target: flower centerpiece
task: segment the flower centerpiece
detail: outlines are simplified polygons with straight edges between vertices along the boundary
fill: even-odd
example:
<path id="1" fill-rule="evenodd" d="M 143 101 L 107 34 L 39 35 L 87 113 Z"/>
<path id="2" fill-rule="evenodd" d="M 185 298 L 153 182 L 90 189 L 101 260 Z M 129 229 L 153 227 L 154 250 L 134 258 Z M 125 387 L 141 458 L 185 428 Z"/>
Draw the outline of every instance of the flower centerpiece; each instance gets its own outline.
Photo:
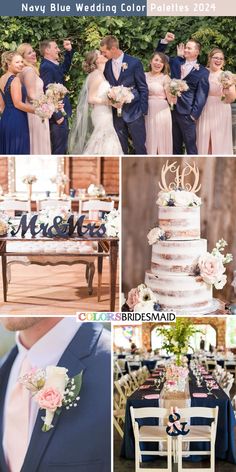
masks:
<path id="1" fill-rule="evenodd" d="M 61 197 L 64 195 L 65 189 L 66 184 L 68 183 L 70 179 L 69 178 L 66 174 L 62 173 L 60 173 L 56 175 L 51 177 L 50 179 L 53 184 L 57 184 L 57 192 L 59 197 Z"/>
<path id="2" fill-rule="evenodd" d="M 222 289 L 227 282 L 227 278 L 225 274 L 225 264 L 230 263 L 233 259 L 232 253 L 223 254 L 224 250 L 227 245 L 227 243 L 223 238 L 216 243 L 216 247 L 212 251 L 211 253 L 207 252 L 204 256 L 199 257 L 197 266 L 195 272 L 196 275 L 200 275 L 206 284 L 213 285 L 217 289 Z"/>
<path id="3" fill-rule="evenodd" d="M 102 184 L 90 184 L 87 190 L 87 192 L 89 196 L 98 197 L 104 197 L 106 194 L 105 190 Z"/>
<path id="4" fill-rule="evenodd" d="M 191 337 L 196 333 L 202 331 L 195 327 L 193 323 L 187 318 L 181 318 L 176 318 L 176 323 L 168 327 L 160 327 L 156 328 L 157 333 L 163 337 L 162 349 L 164 349 L 169 353 L 175 355 L 175 362 L 177 366 L 182 366 L 182 356 L 187 353 L 188 348 L 192 348 L 189 342 Z"/>
<path id="5" fill-rule="evenodd" d="M 42 418 L 43 422 L 42 431 L 47 432 L 54 427 L 52 424 L 55 412 L 58 416 L 61 412 L 62 408 L 69 409 L 72 407 L 76 407 L 80 398 L 79 395 L 82 384 L 82 372 L 74 377 L 70 379 L 67 374 L 68 370 L 64 367 L 53 366 L 49 366 L 44 369 L 38 369 L 34 368 L 23 376 L 17 380 L 26 387 L 31 393 L 34 399 L 37 403 L 40 409 L 45 410 L 45 416 Z"/>
<path id="6" fill-rule="evenodd" d="M 120 233 L 120 229 L 121 223 L 120 218 L 120 214 L 119 210 L 115 209 L 114 209 L 110 212 L 105 214 L 104 219 L 101 221 L 105 224 L 106 230 L 106 235 L 109 237 L 118 237 L 119 239 Z"/>
<path id="7" fill-rule="evenodd" d="M 6 236 L 8 232 L 8 223 L 4 218 L 0 216 L 0 237 Z"/>
<path id="8" fill-rule="evenodd" d="M 166 370 L 166 383 L 165 385 L 168 390 L 175 391 L 175 390 L 180 391 L 184 391 L 186 382 L 188 375 L 189 371 L 187 367 L 177 365 L 171 362 L 167 367 Z"/>
<path id="9" fill-rule="evenodd" d="M 130 87 L 125 87 L 122 85 L 118 86 L 115 86 L 111 87 L 107 94 L 108 97 L 112 104 L 116 104 L 120 103 L 121 107 L 117 109 L 117 116 L 122 116 L 122 108 L 124 104 L 131 103 L 134 98 L 134 96 L 132 92 Z"/>
<path id="10" fill-rule="evenodd" d="M 28 200 L 31 200 L 32 196 L 32 184 L 36 182 L 37 181 L 37 177 L 35 175 L 30 174 L 23 176 L 22 181 L 22 182 L 27 185 Z"/>

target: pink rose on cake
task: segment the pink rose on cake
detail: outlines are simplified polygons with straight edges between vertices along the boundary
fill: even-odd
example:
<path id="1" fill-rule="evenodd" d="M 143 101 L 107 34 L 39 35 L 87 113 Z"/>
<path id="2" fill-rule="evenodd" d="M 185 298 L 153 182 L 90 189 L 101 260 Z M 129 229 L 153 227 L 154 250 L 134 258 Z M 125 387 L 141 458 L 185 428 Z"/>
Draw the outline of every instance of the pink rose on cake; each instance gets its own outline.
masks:
<path id="1" fill-rule="evenodd" d="M 157 302 L 157 298 L 153 291 L 144 284 L 140 284 L 137 288 L 133 288 L 128 294 L 127 302 L 126 302 L 129 307 L 130 310 L 134 310 L 136 312 L 145 312 L 154 311 L 154 306 Z"/>
<path id="2" fill-rule="evenodd" d="M 199 268 L 201 277 L 202 277 L 205 282 L 211 285 L 219 283 L 223 279 L 227 276 L 223 276 L 225 269 L 221 258 L 213 255 L 207 252 L 206 255 L 200 257 L 198 261 Z M 225 282 L 226 284 L 226 279 Z"/>
<path id="3" fill-rule="evenodd" d="M 138 288 L 133 288 L 129 291 L 127 300 L 126 302 L 129 307 L 130 310 L 133 310 L 136 304 L 137 305 L 139 302 L 139 295 Z"/>

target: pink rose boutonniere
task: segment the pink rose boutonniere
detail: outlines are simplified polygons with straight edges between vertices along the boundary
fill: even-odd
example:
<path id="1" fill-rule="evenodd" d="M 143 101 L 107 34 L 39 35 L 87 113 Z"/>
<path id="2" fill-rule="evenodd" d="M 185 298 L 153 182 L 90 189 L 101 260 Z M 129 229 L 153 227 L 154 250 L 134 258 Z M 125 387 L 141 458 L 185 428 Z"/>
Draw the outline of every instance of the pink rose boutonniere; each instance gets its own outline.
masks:
<path id="1" fill-rule="evenodd" d="M 128 65 L 125 61 L 124 64 L 123 62 L 121 66 L 122 72 L 123 72 L 128 69 Z"/>
<path id="2" fill-rule="evenodd" d="M 42 418 L 43 422 L 42 431 L 45 432 L 49 431 L 53 427 L 52 423 L 55 413 L 59 415 L 64 406 L 67 410 L 72 407 L 76 407 L 80 398 L 79 395 L 82 384 L 82 372 L 71 379 L 67 376 L 68 368 L 53 366 L 49 366 L 44 369 L 33 369 L 22 377 L 17 380 L 26 387 L 31 393 L 35 400 L 38 404 L 39 408 L 45 410 L 45 416 Z"/>

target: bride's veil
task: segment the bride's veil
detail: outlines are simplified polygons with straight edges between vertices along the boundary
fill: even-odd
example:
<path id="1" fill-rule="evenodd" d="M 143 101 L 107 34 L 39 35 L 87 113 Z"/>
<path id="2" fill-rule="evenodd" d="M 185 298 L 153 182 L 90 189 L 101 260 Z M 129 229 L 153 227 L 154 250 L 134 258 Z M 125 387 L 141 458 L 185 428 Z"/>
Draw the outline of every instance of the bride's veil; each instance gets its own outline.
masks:
<path id="1" fill-rule="evenodd" d="M 85 81 L 80 92 L 76 111 L 76 115 L 72 123 L 72 127 L 69 135 L 68 144 L 68 150 L 70 154 L 83 154 L 84 149 L 87 142 L 89 138 L 92 133 L 93 128 L 92 121 L 90 115 L 90 108 L 88 102 L 88 83 L 89 75 Z"/>

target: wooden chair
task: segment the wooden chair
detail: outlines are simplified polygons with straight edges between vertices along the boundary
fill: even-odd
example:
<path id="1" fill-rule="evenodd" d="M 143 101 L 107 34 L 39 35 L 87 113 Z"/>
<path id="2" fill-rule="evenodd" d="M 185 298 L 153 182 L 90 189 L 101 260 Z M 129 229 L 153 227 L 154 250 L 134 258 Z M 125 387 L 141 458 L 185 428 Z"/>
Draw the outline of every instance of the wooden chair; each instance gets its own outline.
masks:
<path id="1" fill-rule="evenodd" d="M 69 211 L 71 210 L 71 200 L 69 199 L 65 200 L 55 199 L 48 198 L 50 199 L 40 200 L 36 201 L 36 205 L 37 211 L 41 211 L 47 209 L 53 208 L 57 209 L 61 208 L 66 209 Z"/>
<path id="2" fill-rule="evenodd" d="M 152 471 L 161 472 L 171 472 L 172 468 L 172 437 L 166 434 L 166 426 L 153 425 L 149 426 L 143 425 L 140 426 L 137 420 L 147 418 L 168 420 L 169 414 L 169 410 L 165 408 L 151 408 L 147 407 L 145 408 L 136 408 L 130 407 L 130 411 L 135 441 L 135 472 L 148 472 Z M 167 456 L 167 468 L 142 468 L 142 456 L 146 455 L 161 456 Z M 154 443 L 166 442 L 167 446 L 167 451 L 156 450 L 145 450 L 141 449 L 140 443 L 145 443 L 156 442 Z"/>
<path id="3" fill-rule="evenodd" d="M 185 418 L 186 420 L 190 418 L 204 418 L 211 419 L 212 421 L 210 426 L 204 425 L 189 425 L 190 432 L 185 436 L 179 435 L 177 438 L 178 472 L 186 472 L 186 468 L 183 468 L 182 458 L 186 455 L 186 451 L 183 450 L 183 442 L 206 442 L 210 443 L 210 451 L 188 451 L 188 455 L 199 455 L 201 456 L 206 455 L 210 455 L 210 468 L 191 468 L 191 472 L 215 472 L 215 443 L 217 426 L 218 414 L 219 407 L 217 406 L 216 408 L 196 407 L 184 408 L 179 410 L 181 417 L 181 421 Z"/>

